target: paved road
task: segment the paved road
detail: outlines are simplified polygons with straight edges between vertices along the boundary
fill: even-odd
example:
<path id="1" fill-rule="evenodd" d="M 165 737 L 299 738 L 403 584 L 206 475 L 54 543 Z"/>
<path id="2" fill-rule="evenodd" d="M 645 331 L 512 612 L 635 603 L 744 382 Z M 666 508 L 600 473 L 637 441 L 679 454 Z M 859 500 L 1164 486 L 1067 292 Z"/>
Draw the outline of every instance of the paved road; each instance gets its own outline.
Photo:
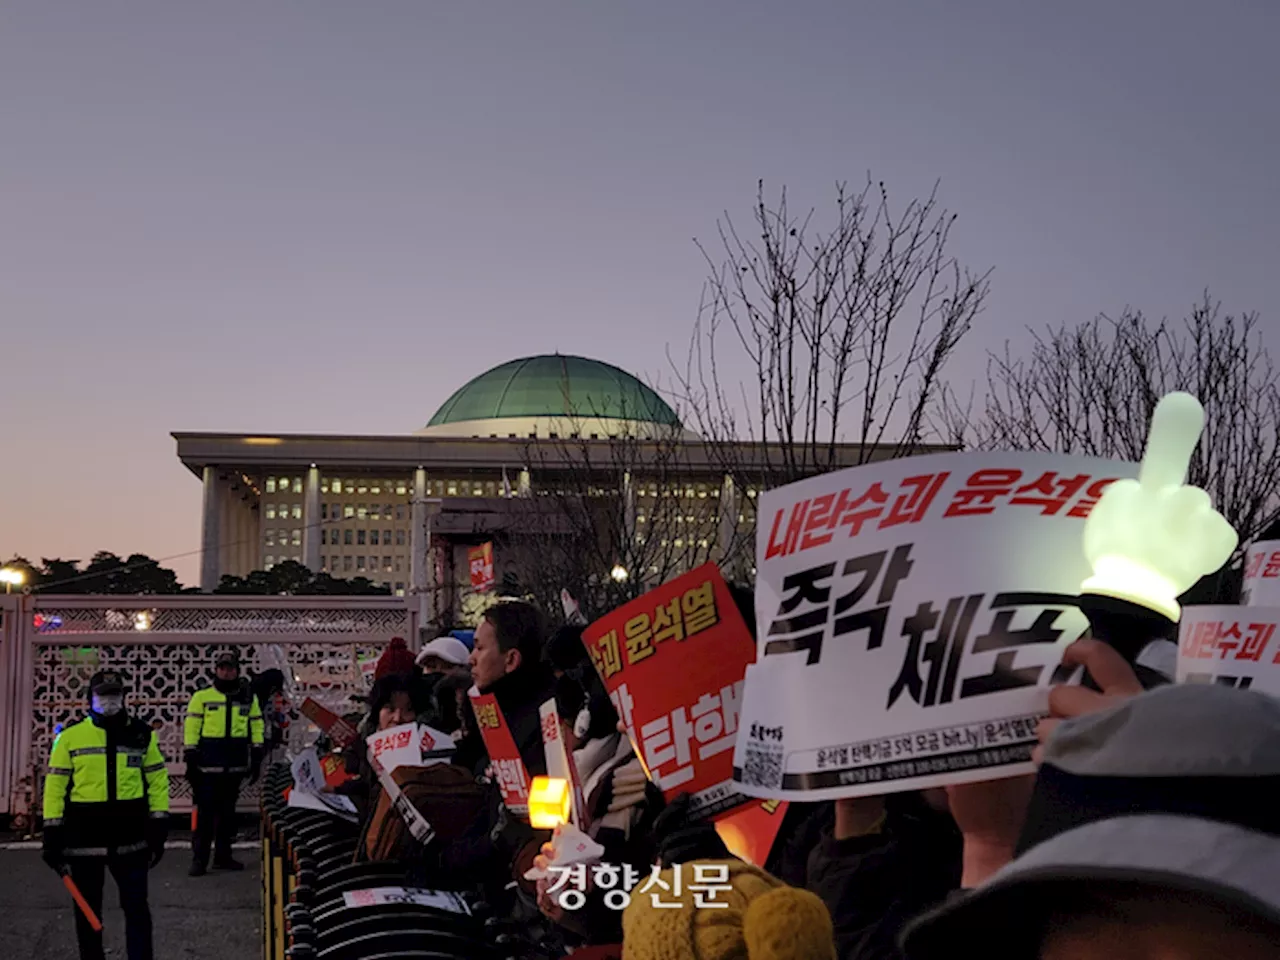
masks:
<path id="1" fill-rule="evenodd" d="M 261 916 L 258 857 L 254 850 L 237 850 L 236 857 L 247 865 L 245 872 L 234 874 L 212 872 L 199 880 L 186 877 L 190 857 L 183 850 L 170 850 L 151 874 L 150 900 L 155 928 L 155 956 L 164 960 L 221 960 L 261 957 Z M 55 874 L 44 864 L 36 850 L 0 850 L 0 957 L 4 960 L 78 960 L 71 900 Z M 123 920 L 113 882 L 108 876 L 104 898 L 107 955 L 114 960 L 124 960 Z"/>

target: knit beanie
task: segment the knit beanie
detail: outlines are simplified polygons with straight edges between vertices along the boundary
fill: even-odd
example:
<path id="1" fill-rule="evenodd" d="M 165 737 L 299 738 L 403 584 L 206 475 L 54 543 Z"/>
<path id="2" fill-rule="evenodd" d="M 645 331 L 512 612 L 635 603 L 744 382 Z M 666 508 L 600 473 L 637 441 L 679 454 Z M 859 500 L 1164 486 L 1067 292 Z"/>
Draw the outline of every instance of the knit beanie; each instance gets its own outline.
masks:
<path id="1" fill-rule="evenodd" d="M 376 664 L 374 677 L 375 681 L 392 674 L 409 674 L 414 672 L 415 664 L 415 659 L 413 655 L 408 649 L 402 637 L 394 637 Z"/>
<path id="2" fill-rule="evenodd" d="M 623 949 L 626 960 L 836 960 L 832 920 L 823 902 L 811 892 L 788 886 L 761 870 L 736 859 L 685 862 L 659 874 L 665 889 L 654 884 L 652 891 L 640 892 L 647 884 L 637 886 L 623 916 Z M 695 865 L 727 866 L 730 889 L 691 891 L 688 884 L 697 882 Z M 653 905 L 654 894 L 662 904 L 679 903 L 679 908 Z M 673 875 L 680 870 L 678 896 Z M 702 897 L 703 905 L 697 907 L 696 896 Z M 723 869 L 718 869 L 716 879 L 723 877 Z"/>

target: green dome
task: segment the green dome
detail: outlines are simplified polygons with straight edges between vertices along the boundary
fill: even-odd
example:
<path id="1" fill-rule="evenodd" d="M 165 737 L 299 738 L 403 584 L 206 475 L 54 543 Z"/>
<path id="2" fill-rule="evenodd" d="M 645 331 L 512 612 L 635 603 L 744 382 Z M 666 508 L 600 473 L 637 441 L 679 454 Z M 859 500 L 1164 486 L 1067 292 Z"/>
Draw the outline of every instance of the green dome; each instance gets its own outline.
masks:
<path id="1" fill-rule="evenodd" d="M 480 374 L 456 391 L 431 418 L 428 427 L 487 419 L 545 417 L 571 417 L 637 421 L 681 427 L 675 411 L 650 388 L 628 373 L 614 366 L 591 359 L 556 354 L 536 356 L 510 361 Z"/>

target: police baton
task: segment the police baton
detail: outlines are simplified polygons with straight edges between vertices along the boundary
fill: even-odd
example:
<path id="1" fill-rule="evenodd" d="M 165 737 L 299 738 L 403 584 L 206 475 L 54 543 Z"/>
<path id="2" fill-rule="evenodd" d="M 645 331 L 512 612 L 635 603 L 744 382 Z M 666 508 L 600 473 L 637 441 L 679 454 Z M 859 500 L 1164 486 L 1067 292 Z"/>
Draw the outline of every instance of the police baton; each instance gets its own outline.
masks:
<path id="1" fill-rule="evenodd" d="M 104 927 L 85 899 L 74 882 L 68 869 L 64 868 L 61 872 L 63 883 L 94 932 L 101 932 Z"/>

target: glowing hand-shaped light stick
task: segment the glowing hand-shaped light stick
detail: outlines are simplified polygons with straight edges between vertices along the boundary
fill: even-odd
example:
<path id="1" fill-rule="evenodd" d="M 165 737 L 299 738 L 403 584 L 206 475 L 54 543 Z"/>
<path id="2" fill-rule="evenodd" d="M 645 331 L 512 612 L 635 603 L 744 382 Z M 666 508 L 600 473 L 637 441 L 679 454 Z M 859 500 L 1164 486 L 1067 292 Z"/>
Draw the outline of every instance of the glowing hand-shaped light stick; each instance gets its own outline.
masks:
<path id="1" fill-rule="evenodd" d="M 1081 592 L 1131 603 L 1177 623 L 1182 612 L 1176 599 L 1205 575 L 1219 569 L 1230 557 L 1239 540 L 1235 530 L 1214 508 L 1206 491 L 1185 484 L 1189 463 L 1204 426 L 1205 416 L 1201 403 L 1187 393 L 1170 393 L 1157 403 L 1138 480 L 1121 479 L 1108 486 L 1086 522 L 1082 540 L 1093 574 L 1082 583 Z"/>

